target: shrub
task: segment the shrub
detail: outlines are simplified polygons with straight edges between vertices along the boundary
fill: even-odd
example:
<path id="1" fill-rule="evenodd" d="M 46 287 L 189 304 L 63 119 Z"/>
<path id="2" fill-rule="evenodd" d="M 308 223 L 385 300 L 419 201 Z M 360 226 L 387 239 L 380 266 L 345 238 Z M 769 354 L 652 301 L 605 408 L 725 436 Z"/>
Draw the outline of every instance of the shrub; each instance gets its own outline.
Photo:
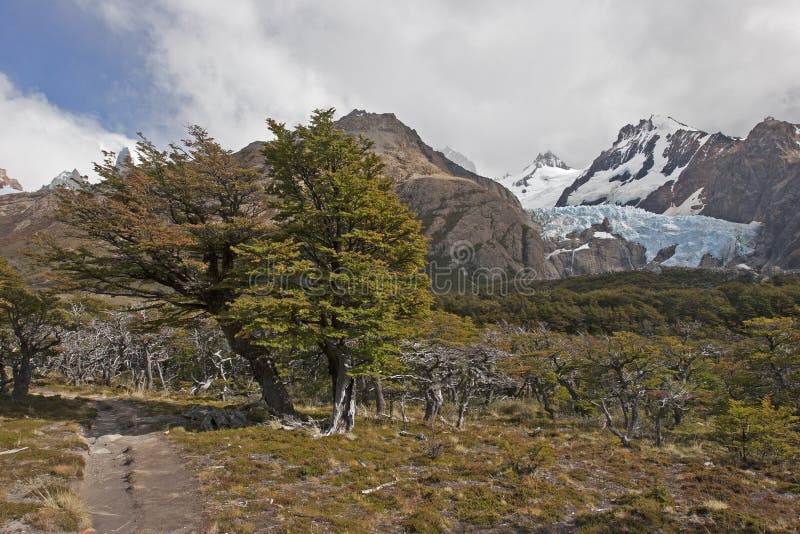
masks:
<path id="1" fill-rule="evenodd" d="M 785 407 L 775 407 L 767 396 L 759 405 L 748 405 L 731 399 L 727 412 L 715 421 L 715 431 L 717 438 L 729 451 L 739 465 L 765 465 L 782 463 L 800 458 L 800 436 L 795 429 L 800 421 L 800 417 L 793 415 L 792 410 Z"/>

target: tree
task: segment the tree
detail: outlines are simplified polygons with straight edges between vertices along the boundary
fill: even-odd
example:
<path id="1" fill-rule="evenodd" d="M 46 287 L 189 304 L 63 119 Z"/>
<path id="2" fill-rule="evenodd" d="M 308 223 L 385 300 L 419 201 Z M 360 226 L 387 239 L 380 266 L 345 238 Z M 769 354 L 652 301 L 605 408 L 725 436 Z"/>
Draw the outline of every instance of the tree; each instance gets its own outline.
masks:
<path id="1" fill-rule="evenodd" d="M 639 434 L 642 413 L 652 386 L 650 381 L 660 373 L 657 347 L 647 339 L 629 332 L 616 332 L 611 336 L 595 341 L 591 341 L 583 347 L 585 379 L 588 384 L 588 401 L 600 410 L 604 417 L 606 428 L 620 440 L 623 446 L 631 447 L 631 440 Z M 621 419 L 614 416 L 616 410 L 620 413 Z"/>
<path id="2" fill-rule="evenodd" d="M 12 397 L 16 400 L 23 399 L 28 393 L 36 360 L 58 345 L 60 340 L 56 328 L 60 311 L 57 297 L 51 293 L 34 291 L 27 287 L 25 280 L 4 259 L 0 258 L 0 364 L 3 368 L 0 379 L 4 391 L 8 380 L 4 367 L 7 363 L 11 363 L 13 388 Z"/>
<path id="3" fill-rule="evenodd" d="M 82 191 L 62 190 L 58 192 L 60 203 L 57 218 L 75 231 L 76 246 L 48 241 L 45 256 L 56 270 L 67 273 L 79 288 L 98 294 L 135 298 L 145 307 L 159 307 L 175 321 L 193 320 L 199 315 L 209 315 L 217 319 L 232 349 L 248 361 L 269 410 L 278 417 L 295 413 L 285 386 L 280 379 L 274 354 L 242 334 L 242 325 L 227 314 L 231 304 L 247 287 L 249 281 L 241 276 L 241 264 L 237 248 L 265 237 L 270 231 L 264 178 L 256 171 L 239 163 L 231 152 L 224 149 L 200 127 L 193 125 L 182 145 L 171 145 L 169 152 L 160 151 L 144 137 L 137 145 L 139 163 L 115 166 L 112 153 L 95 170 L 104 180 Z"/>
<path id="4" fill-rule="evenodd" d="M 746 354 L 749 369 L 756 381 L 756 387 L 761 390 L 763 395 L 769 395 L 777 405 L 790 405 L 800 410 L 800 329 L 795 318 L 787 317 L 777 318 L 757 318 L 744 321 L 745 330 L 755 344 Z"/>
<path id="5" fill-rule="evenodd" d="M 521 381 L 518 390 L 520 394 L 530 390 L 551 418 L 555 420 L 558 410 L 558 399 L 568 396 L 574 411 L 583 415 L 587 413 L 587 402 L 581 390 L 582 361 L 576 347 L 580 347 L 585 341 L 582 337 L 572 337 L 547 330 L 543 325 L 530 329 L 518 329 L 508 334 L 514 355 L 504 361 L 504 366 L 508 373 Z"/>
<path id="6" fill-rule="evenodd" d="M 421 226 L 395 194 L 391 181 L 383 176 L 380 158 L 370 151 L 370 141 L 350 137 L 333 125 L 333 110 L 315 111 L 308 126 L 300 125 L 292 130 L 270 119 L 269 126 L 276 139 L 265 143 L 264 151 L 271 181 L 269 191 L 273 194 L 277 232 L 243 248 L 251 262 L 260 262 L 261 268 L 250 273 L 261 284 L 249 295 L 238 300 L 233 316 L 247 324 L 248 333 L 259 338 L 262 346 L 295 357 L 323 357 L 327 362 L 331 378 L 333 406 L 329 433 L 350 431 L 354 424 L 357 374 L 380 371 L 383 362 L 395 349 L 404 321 L 423 316 L 430 305 L 427 279 L 422 273 L 427 244 L 421 233 Z"/>
<path id="7" fill-rule="evenodd" d="M 792 413 L 792 409 L 785 407 L 775 407 L 769 398 L 765 397 L 760 404 L 750 405 L 731 399 L 727 412 L 716 420 L 715 429 L 718 440 L 728 448 L 740 464 L 747 465 L 754 463 L 779 463 L 800 458 L 800 435 L 796 430 L 800 418 Z"/>

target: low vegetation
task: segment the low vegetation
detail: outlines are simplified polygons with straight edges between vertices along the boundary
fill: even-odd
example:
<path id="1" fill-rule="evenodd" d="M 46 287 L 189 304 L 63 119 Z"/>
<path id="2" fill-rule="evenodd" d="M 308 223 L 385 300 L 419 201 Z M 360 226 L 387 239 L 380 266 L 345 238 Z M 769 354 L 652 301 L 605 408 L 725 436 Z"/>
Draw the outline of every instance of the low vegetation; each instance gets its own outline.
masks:
<path id="1" fill-rule="evenodd" d="M 0 399 L 0 526 L 19 521 L 45 531 L 77 531 L 89 526 L 89 515 L 74 491 L 74 482 L 83 476 L 85 443 L 80 437 L 80 424 L 87 424 L 94 416 L 94 411 L 87 402 L 56 397 L 28 396 L 24 401 L 14 402 Z"/>
<path id="2" fill-rule="evenodd" d="M 759 531 L 785 531 L 799 528 L 800 485 L 794 472 L 786 470 L 746 470 L 726 463 L 727 452 L 707 438 L 708 428 L 694 424 L 675 431 L 683 437 L 660 449 L 644 442 L 630 449 L 621 448 L 611 436 L 591 429 L 580 419 L 552 423 L 547 415 L 526 401 L 501 401 L 487 408 L 461 432 L 443 424 L 430 425 L 367 417 L 353 434 L 317 439 L 307 433 L 268 426 L 212 432 L 171 431 L 171 439 L 191 454 L 204 493 L 210 500 L 209 512 L 220 530 L 240 533 L 270 531 L 426 532 L 461 531 L 478 528 L 520 530 L 563 527 L 588 532 L 636 532 L 659 529 L 665 532 L 750 530 Z"/>

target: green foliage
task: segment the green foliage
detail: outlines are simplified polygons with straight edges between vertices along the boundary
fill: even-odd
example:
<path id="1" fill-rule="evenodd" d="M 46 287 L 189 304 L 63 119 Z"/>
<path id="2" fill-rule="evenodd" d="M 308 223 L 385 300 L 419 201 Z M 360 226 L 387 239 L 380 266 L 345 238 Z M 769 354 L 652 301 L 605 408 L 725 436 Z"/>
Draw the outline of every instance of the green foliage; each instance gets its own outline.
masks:
<path id="1" fill-rule="evenodd" d="M 382 165 L 378 156 L 369 151 L 370 142 L 348 136 L 333 125 L 333 110 L 314 112 L 308 126 L 299 125 L 293 131 L 274 121 L 269 123 L 275 139 L 265 144 L 264 153 L 270 168 L 270 193 L 274 195 L 276 231 L 265 239 L 240 248 L 250 267 L 250 278 L 256 282 L 252 292 L 237 301 L 231 315 L 247 325 L 247 333 L 258 338 L 260 344 L 278 350 L 293 350 L 296 357 L 335 345 L 358 351 L 359 363 L 350 371 L 355 373 L 378 369 L 403 330 L 405 321 L 422 317 L 429 307 L 428 280 L 422 273 L 426 244 L 420 225 L 400 202 L 390 181 L 382 175 Z"/>
<path id="2" fill-rule="evenodd" d="M 800 435 L 797 430 L 800 423 L 800 417 L 794 415 L 793 410 L 783 407 L 775 407 L 767 396 L 760 404 L 750 405 L 734 400 L 730 401 L 727 412 L 715 421 L 716 438 L 724 445 L 739 464 L 748 465 L 769 465 L 797 461 L 800 457 Z"/>
<path id="3" fill-rule="evenodd" d="M 757 282 L 748 275 L 693 269 L 663 269 L 661 274 L 639 271 L 580 277 L 540 283 L 534 295 L 521 295 L 511 291 L 503 293 L 497 288 L 479 295 L 465 294 L 438 295 L 437 306 L 452 313 L 472 317 L 477 324 L 493 324 L 499 321 L 532 327 L 542 323 L 552 330 L 574 333 L 602 334 L 622 330 L 646 334 L 675 334 L 673 327 L 677 322 L 697 322 L 708 336 L 723 328 L 736 328 L 745 320 L 761 317 L 797 316 L 800 303 L 800 275 L 776 276 L 765 282 Z"/>
<path id="4" fill-rule="evenodd" d="M 257 171 L 242 165 L 200 127 L 192 126 L 182 145 L 172 145 L 169 152 L 160 151 L 145 137 L 137 145 L 139 163 L 116 166 L 112 154 L 108 154 L 103 164 L 96 165 L 96 171 L 104 180 L 87 190 L 75 191 L 65 189 L 58 192 L 60 203 L 57 218 L 75 231 L 77 247 L 68 247 L 61 243 L 47 242 L 46 259 L 80 287 L 97 293 L 143 299 L 153 304 L 169 304 L 172 311 L 192 315 L 202 312 L 219 313 L 230 298 L 240 292 L 245 281 L 233 279 L 236 256 L 233 249 L 265 234 L 266 194 L 262 178 Z"/>
<path id="5" fill-rule="evenodd" d="M 35 291 L 28 287 L 24 278 L 11 267 L 6 260 L 0 258 L 0 396 L 4 393 L 9 382 L 5 366 L 9 364 L 12 368 L 14 389 L 13 394 L 17 400 L 27 395 L 36 360 L 42 358 L 59 344 L 59 338 L 55 330 L 56 326 L 63 318 L 60 302 L 54 293 Z"/>

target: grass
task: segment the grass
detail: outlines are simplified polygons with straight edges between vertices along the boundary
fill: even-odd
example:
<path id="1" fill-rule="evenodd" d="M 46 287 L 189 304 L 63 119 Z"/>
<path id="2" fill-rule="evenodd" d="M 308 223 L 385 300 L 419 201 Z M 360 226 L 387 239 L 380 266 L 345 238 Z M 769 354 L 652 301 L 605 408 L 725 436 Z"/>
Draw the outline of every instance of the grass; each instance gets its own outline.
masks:
<path id="1" fill-rule="evenodd" d="M 174 428 L 169 437 L 190 454 L 213 519 L 221 532 L 260 532 L 272 529 L 294 532 L 430 532 L 476 530 L 531 530 L 561 528 L 590 532 L 625 532 L 697 530 L 746 530 L 753 527 L 765 532 L 800 529 L 799 496 L 762 473 L 745 474 L 742 470 L 707 465 L 713 448 L 704 448 L 697 439 L 660 449 L 642 444 L 633 450 L 621 449 L 613 438 L 577 420 L 550 425 L 529 406 L 498 405 L 463 431 L 442 427 L 361 417 L 353 435 L 314 439 L 307 432 L 266 426 L 198 433 Z M 426 441 L 399 435 L 401 430 L 427 436 Z M 364 490 L 394 482 L 367 495 Z M 543 427 L 533 438 L 529 433 L 531 428 Z"/>
<path id="2" fill-rule="evenodd" d="M 70 490 L 70 485 L 83 476 L 85 442 L 80 438 L 78 425 L 87 422 L 95 416 L 94 411 L 86 401 L 31 395 L 25 401 L 13 402 L 8 399 L 0 399 L 0 451 L 23 448 L 20 452 L 0 456 L 0 531 L 9 521 L 20 521 L 43 531 L 76 531 L 89 525 L 88 514 L 79 498 Z"/>
<path id="3" fill-rule="evenodd" d="M 747 471 L 719 463 L 724 452 L 708 440 L 708 425 L 688 424 L 672 434 L 670 444 L 660 449 L 642 441 L 625 450 L 593 420 L 579 419 L 550 422 L 536 405 L 506 401 L 493 404 L 460 431 L 442 424 L 428 425 L 360 416 L 354 434 L 321 438 L 302 430 L 285 430 L 273 422 L 234 430 L 197 432 L 172 427 L 167 437 L 182 449 L 201 489 L 208 516 L 217 532 L 401 532 L 575 530 L 582 532 L 793 531 L 800 529 L 800 482 L 792 469 L 783 472 Z M 0 526 L 14 518 L 41 530 L 76 530 L 84 524 L 85 510 L 69 489 L 70 482 L 81 477 L 83 466 L 76 424 L 93 416 L 89 405 L 79 400 L 33 397 L 28 404 L 0 403 L 0 450 L 28 446 L 28 450 L 0 459 Z M 141 395 L 132 400 L 150 414 L 176 414 L 197 398 L 159 395 Z M 305 407 L 300 410 L 314 418 L 325 416 L 325 408 Z M 420 414 L 411 410 L 412 419 L 418 422 Z"/>

